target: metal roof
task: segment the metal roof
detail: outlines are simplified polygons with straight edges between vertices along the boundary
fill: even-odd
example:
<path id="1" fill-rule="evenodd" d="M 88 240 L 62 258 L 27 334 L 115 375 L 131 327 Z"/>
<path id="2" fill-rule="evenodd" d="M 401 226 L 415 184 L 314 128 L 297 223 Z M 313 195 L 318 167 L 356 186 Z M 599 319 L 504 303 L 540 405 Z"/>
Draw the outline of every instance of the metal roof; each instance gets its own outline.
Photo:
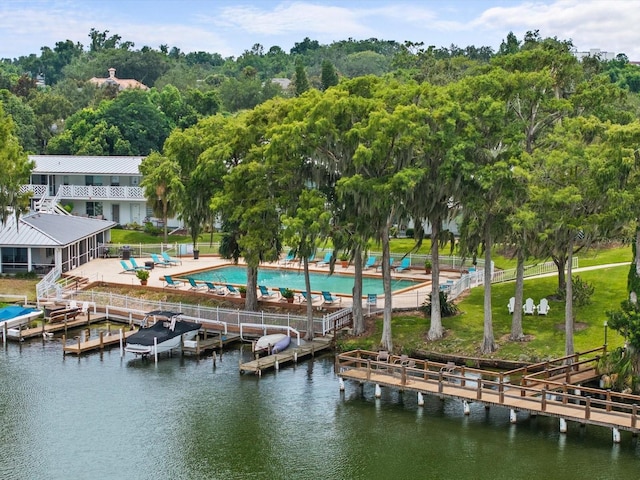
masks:
<path id="1" fill-rule="evenodd" d="M 106 231 L 116 225 L 116 222 L 69 215 L 41 213 L 35 213 L 24 216 L 20 216 L 18 229 L 16 223 L 13 215 L 7 220 L 6 225 L 0 227 L 0 246 L 7 247 L 59 247 L 68 245 L 102 231 Z"/>
<path id="2" fill-rule="evenodd" d="M 138 168 L 144 157 L 142 156 L 79 156 L 57 155 L 30 155 L 29 159 L 35 161 L 35 166 L 31 174 L 74 174 L 97 175 L 140 175 Z"/>

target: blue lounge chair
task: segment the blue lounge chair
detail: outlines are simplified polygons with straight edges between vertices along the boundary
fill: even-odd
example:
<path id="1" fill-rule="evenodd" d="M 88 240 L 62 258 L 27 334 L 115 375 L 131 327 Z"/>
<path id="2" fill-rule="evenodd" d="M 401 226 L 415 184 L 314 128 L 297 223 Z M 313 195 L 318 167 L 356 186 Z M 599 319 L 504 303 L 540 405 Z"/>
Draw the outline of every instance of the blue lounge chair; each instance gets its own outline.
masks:
<path id="1" fill-rule="evenodd" d="M 230 284 L 226 284 L 225 286 L 227 290 L 230 295 L 240 295 L 240 291 Z"/>
<path id="2" fill-rule="evenodd" d="M 178 259 L 171 257 L 170 256 L 167 252 L 162 252 L 162 256 L 165 261 L 170 263 L 171 264 L 175 265 L 182 264 L 182 261 Z"/>
<path id="3" fill-rule="evenodd" d="M 309 297 L 310 297 L 312 304 L 316 299 L 320 298 L 320 296 L 311 294 L 310 296 L 309 295 L 306 291 L 302 291 L 301 294 L 301 302 L 304 301 L 308 301 Z"/>
<path id="4" fill-rule="evenodd" d="M 290 250 L 287 255 L 281 262 L 282 263 L 286 265 L 287 264 L 291 262 L 295 261 L 295 252 L 292 250 Z"/>
<path id="5" fill-rule="evenodd" d="M 130 260 L 132 267 L 136 270 L 150 270 L 151 268 L 152 267 L 142 266 L 138 265 L 135 259 L 136 258 L 131 257 Z"/>
<path id="6" fill-rule="evenodd" d="M 204 283 L 208 289 L 208 293 L 212 293 L 218 295 L 225 295 L 226 291 L 224 287 L 215 285 L 212 282 L 206 281 Z"/>
<path id="7" fill-rule="evenodd" d="M 185 283 L 179 280 L 175 280 L 170 276 L 165 274 L 164 279 L 165 283 L 164 287 L 167 288 L 179 288 Z"/>
<path id="8" fill-rule="evenodd" d="M 317 263 L 318 266 L 322 266 L 330 264 L 332 257 L 332 252 L 327 252 L 322 260 Z"/>
<path id="9" fill-rule="evenodd" d="M 376 257 L 374 256 L 370 256 L 367 260 L 363 268 L 364 269 L 366 269 L 374 267 L 376 263 Z"/>
<path id="10" fill-rule="evenodd" d="M 342 299 L 341 297 L 334 297 L 330 292 L 326 291 L 322 291 L 323 301 L 323 303 L 333 304 L 334 303 L 340 303 Z"/>
<path id="11" fill-rule="evenodd" d="M 406 258 L 403 258 L 400 265 L 395 268 L 396 272 L 400 272 L 409 268 L 410 268 L 410 258 L 408 257 L 404 257 Z"/>
<path id="12" fill-rule="evenodd" d="M 190 290 L 196 290 L 196 291 L 207 287 L 203 284 L 199 284 L 192 278 L 188 277 L 188 279 L 190 286 Z"/>
<path id="13" fill-rule="evenodd" d="M 266 286 L 262 285 L 258 285 L 259 290 L 261 295 L 260 298 L 274 298 L 278 295 L 274 292 L 270 292 Z"/>
<path id="14" fill-rule="evenodd" d="M 136 269 L 128 265 L 125 260 L 120 260 L 120 262 L 123 268 L 123 271 L 119 273 L 135 273 Z"/>
<path id="15" fill-rule="evenodd" d="M 395 259 L 390 257 L 389 262 L 390 269 L 393 269 L 394 267 Z M 381 270 L 382 268 L 382 264 L 380 264 L 377 268 L 377 270 Z"/>
<path id="16" fill-rule="evenodd" d="M 171 263 L 166 261 L 167 260 L 160 259 L 158 255 L 154 253 L 151 253 L 150 255 L 154 263 L 154 265 L 158 266 L 167 267 L 171 266 Z"/>

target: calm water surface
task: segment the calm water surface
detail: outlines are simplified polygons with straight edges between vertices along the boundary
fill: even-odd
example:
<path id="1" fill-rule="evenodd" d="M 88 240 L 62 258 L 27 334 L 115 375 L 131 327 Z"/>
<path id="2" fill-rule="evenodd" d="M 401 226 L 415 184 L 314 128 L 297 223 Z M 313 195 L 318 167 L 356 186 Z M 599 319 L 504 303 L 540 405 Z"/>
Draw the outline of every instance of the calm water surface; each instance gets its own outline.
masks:
<path id="1" fill-rule="evenodd" d="M 557 421 L 540 417 L 509 425 L 508 411 L 472 405 L 472 415 L 464 417 L 460 403 L 427 397 L 425 407 L 417 407 L 415 395 L 383 390 L 383 398 L 375 400 L 372 388 L 346 383 L 346 392 L 340 392 L 331 354 L 258 377 L 239 374 L 238 363 L 250 357 L 248 348 L 225 351 L 215 368 L 211 358 L 177 357 L 162 359 L 158 365 L 128 356 L 121 360 L 118 350 L 81 357 L 63 357 L 59 341 L 11 343 L 0 351 L 0 479 L 12 479 L 511 479 L 530 478 L 557 479 L 634 479 L 640 477 L 640 445 L 625 431 L 620 445 L 612 445 L 610 430 L 594 427 L 581 428 L 570 422 L 568 435 L 559 435 Z"/>

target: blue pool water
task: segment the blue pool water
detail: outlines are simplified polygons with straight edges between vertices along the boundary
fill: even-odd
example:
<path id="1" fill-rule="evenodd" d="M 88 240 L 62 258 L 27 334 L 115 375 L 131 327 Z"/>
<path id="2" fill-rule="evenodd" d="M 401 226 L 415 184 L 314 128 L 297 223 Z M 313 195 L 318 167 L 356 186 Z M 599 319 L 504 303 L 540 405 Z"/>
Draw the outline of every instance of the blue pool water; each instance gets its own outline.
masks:
<path id="1" fill-rule="evenodd" d="M 273 289 L 282 287 L 302 291 L 306 291 L 303 270 L 259 269 L 258 276 L 258 284 Z M 335 293 L 351 295 L 354 282 L 354 276 L 337 274 L 329 275 L 324 273 L 310 272 L 311 291 L 328 291 Z M 209 281 L 219 284 L 247 285 L 246 268 L 238 266 L 228 266 L 187 275 L 195 280 L 204 281 Z M 380 294 L 384 292 L 382 278 L 363 277 L 363 294 Z M 392 290 L 398 290 L 418 285 L 420 282 L 408 280 L 398 280 L 392 279 Z"/>
<path id="2" fill-rule="evenodd" d="M 0 308 L 0 322 L 12 319 L 16 317 L 29 314 L 38 311 L 31 308 L 27 308 L 16 305 L 11 305 L 4 307 Z"/>

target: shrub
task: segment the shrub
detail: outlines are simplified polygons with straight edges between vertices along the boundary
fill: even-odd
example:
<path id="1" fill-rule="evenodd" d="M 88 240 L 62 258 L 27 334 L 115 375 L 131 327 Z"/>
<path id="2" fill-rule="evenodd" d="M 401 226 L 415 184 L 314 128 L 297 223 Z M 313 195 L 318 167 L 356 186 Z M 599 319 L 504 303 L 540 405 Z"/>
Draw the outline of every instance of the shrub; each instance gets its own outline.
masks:
<path id="1" fill-rule="evenodd" d="M 413 238 L 415 230 L 412 228 L 407 228 L 405 232 L 406 237 L 411 238 Z"/>
<path id="2" fill-rule="evenodd" d="M 591 298 L 594 292 L 594 286 L 590 283 L 581 279 L 579 276 L 572 276 L 573 302 L 573 306 L 583 306 L 591 304 Z M 561 300 L 566 300 L 566 288 L 562 289 L 558 289 L 557 294 Z"/>
<path id="3" fill-rule="evenodd" d="M 162 229 L 153 225 L 152 222 L 146 222 L 144 226 L 144 233 L 146 233 L 153 236 L 158 236 L 162 233 Z"/>
<path id="4" fill-rule="evenodd" d="M 457 315 L 459 313 L 459 309 L 457 305 L 453 301 L 448 299 L 448 294 L 443 291 L 439 292 L 440 301 L 441 317 L 445 318 Z M 431 293 L 423 303 L 420 309 L 427 318 L 431 316 Z"/>

